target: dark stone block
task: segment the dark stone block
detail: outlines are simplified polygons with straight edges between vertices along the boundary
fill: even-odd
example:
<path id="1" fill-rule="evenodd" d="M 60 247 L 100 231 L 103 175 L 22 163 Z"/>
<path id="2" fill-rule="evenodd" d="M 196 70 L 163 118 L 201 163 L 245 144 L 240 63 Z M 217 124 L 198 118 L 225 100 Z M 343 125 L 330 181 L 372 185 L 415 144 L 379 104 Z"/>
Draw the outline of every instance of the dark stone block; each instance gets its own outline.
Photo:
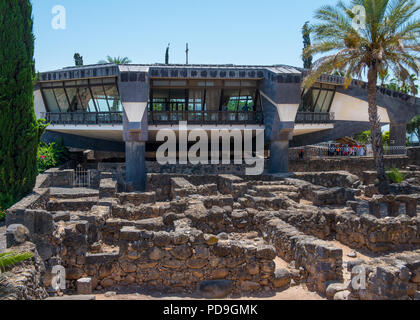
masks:
<path id="1" fill-rule="evenodd" d="M 213 280 L 211 281 L 205 281 L 200 283 L 199 288 L 200 293 L 206 298 L 209 299 L 218 299 L 225 298 L 232 292 L 233 286 L 233 282 L 229 280 Z"/>
<path id="2" fill-rule="evenodd" d="M 7 248 L 14 247 L 12 246 L 17 246 L 29 240 L 29 230 L 24 226 L 20 224 L 15 224 L 8 226 L 8 227 L 6 231 L 6 242 Z"/>

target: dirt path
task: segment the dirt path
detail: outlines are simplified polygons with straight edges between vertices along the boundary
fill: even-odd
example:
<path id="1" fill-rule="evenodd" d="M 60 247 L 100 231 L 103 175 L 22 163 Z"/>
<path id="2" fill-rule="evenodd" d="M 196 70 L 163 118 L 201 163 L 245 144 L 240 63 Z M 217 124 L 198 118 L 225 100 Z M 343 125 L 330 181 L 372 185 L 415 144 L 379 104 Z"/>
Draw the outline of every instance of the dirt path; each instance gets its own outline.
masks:
<path id="1" fill-rule="evenodd" d="M 298 286 L 292 287 L 282 292 L 277 293 L 275 296 L 267 297 L 243 297 L 236 299 L 226 299 L 229 300 L 290 300 L 327 300 L 316 293 L 311 292 L 303 285 Z M 157 295 L 138 293 L 132 293 L 130 294 L 119 294 L 111 297 L 107 297 L 103 294 L 96 295 L 96 300 L 139 300 L 143 301 L 154 300 L 207 300 L 183 295 L 164 296 L 166 295 Z"/>

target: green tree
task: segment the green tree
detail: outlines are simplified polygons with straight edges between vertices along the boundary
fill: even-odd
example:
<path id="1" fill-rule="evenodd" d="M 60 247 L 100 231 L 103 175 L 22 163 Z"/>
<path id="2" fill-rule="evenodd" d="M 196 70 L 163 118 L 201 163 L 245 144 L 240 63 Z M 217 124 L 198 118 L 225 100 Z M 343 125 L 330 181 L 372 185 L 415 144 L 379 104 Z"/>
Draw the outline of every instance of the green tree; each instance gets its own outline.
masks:
<path id="1" fill-rule="evenodd" d="M 358 141 L 359 143 L 364 144 L 369 144 L 370 142 L 371 132 L 369 131 L 365 131 L 359 134 L 354 136 L 354 139 Z"/>
<path id="2" fill-rule="evenodd" d="M 390 144 L 390 131 L 386 131 L 382 134 L 382 139 L 384 147 L 385 146 L 389 146 Z"/>
<path id="3" fill-rule="evenodd" d="M 420 116 L 416 116 L 408 123 L 407 128 L 407 132 L 411 135 L 413 135 L 414 134 L 417 138 L 418 141 L 420 141 Z"/>
<path id="4" fill-rule="evenodd" d="M 75 66 L 83 66 L 83 58 L 79 53 L 76 53 L 74 54 Z"/>
<path id="5" fill-rule="evenodd" d="M 112 57 L 108 55 L 106 59 L 107 60 L 101 60 L 97 63 L 101 64 L 112 63 L 117 65 L 126 64 L 130 64 L 132 61 L 127 57 Z"/>
<path id="6" fill-rule="evenodd" d="M 418 36 L 420 32 L 420 20 L 414 16 L 420 9 L 415 0 L 353 0 L 348 3 L 340 0 L 335 6 L 327 5 L 320 8 L 314 15 L 319 22 L 311 27 L 314 40 L 314 44 L 305 50 L 304 55 L 327 54 L 315 62 L 303 84 L 305 88 L 311 87 L 319 78 L 323 74 L 328 74 L 337 69 L 345 72 L 345 86 L 348 87 L 351 82 L 352 78 L 362 79 L 363 74 L 367 73 L 368 83 L 368 107 L 372 143 L 379 183 L 378 187 L 380 192 L 384 194 L 389 193 L 389 185 L 386 178 L 384 162 L 384 152 L 382 143 L 381 124 L 378 116 L 377 103 L 377 93 L 378 75 L 385 70 L 390 70 L 397 77 L 411 86 L 412 90 L 416 92 L 415 85 L 409 71 L 419 74 L 418 55 L 420 45 Z M 366 20 L 362 19 L 354 13 L 356 6 L 364 7 Z M 362 22 L 357 28 L 353 25 L 355 20 Z"/>
<path id="7" fill-rule="evenodd" d="M 7 208 L 22 197 L 31 192 L 35 184 L 37 173 L 37 150 L 42 132 L 45 127 L 36 120 L 33 95 L 35 72 L 33 55 L 34 51 L 34 43 L 32 13 L 32 7 L 29 0 L 9 0 L 0 2 L 0 191 L 0 207 Z"/>
<path id="8" fill-rule="evenodd" d="M 394 91 L 401 92 L 407 94 L 415 95 L 416 94 L 418 90 L 418 86 L 416 83 L 418 80 L 416 74 L 411 74 L 413 75 L 410 75 L 411 80 L 414 84 L 414 90 L 412 86 L 413 85 L 408 84 L 407 81 L 403 81 L 399 79 L 393 79 L 387 84 L 385 86 L 390 89 Z"/>
<path id="9" fill-rule="evenodd" d="M 170 45 L 169 43 L 166 49 L 165 56 L 165 64 L 168 65 L 169 63 L 169 51 Z"/>
<path id="10" fill-rule="evenodd" d="M 304 50 L 311 46 L 311 36 L 310 38 L 311 31 L 309 23 L 309 21 L 307 21 L 304 25 L 302 29 L 303 42 L 304 46 Z M 305 69 L 310 69 L 312 65 L 313 58 L 312 55 L 310 55 L 306 57 L 304 56 L 302 57 L 303 63 Z"/>

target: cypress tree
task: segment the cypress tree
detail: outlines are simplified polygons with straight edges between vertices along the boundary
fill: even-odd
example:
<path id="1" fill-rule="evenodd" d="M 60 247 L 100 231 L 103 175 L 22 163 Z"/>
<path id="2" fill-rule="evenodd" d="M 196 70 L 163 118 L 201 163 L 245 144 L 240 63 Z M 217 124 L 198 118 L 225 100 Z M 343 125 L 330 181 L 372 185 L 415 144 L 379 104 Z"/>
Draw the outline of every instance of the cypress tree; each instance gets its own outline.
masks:
<path id="1" fill-rule="evenodd" d="M 309 21 L 307 21 L 304 25 L 302 29 L 303 42 L 304 46 L 304 50 L 309 47 L 311 46 L 311 39 L 310 34 L 311 36 L 311 31 L 309 23 Z M 304 57 L 302 58 L 305 70 L 306 69 L 310 69 L 312 65 L 313 57 L 311 56 L 307 56 L 309 57 Z"/>
<path id="2" fill-rule="evenodd" d="M 0 206 L 7 208 L 22 197 L 31 192 L 35 184 L 37 173 L 37 153 L 40 136 L 42 130 L 36 119 L 34 108 L 34 101 L 33 94 L 35 74 L 34 61 L 34 42 L 32 12 L 32 6 L 29 0 L 1 0 L 0 5 Z"/>
<path id="3" fill-rule="evenodd" d="M 165 64 L 168 65 L 169 63 L 169 49 L 170 45 L 169 43 L 167 49 L 166 47 L 165 58 Z"/>

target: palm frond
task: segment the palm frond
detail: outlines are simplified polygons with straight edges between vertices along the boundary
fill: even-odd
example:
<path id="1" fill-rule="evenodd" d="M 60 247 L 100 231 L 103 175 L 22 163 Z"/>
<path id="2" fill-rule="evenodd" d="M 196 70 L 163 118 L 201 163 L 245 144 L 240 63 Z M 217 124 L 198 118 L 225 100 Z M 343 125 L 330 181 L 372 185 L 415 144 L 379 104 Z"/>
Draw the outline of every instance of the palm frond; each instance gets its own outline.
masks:
<path id="1" fill-rule="evenodd" d="M 32 258 L 33 257 L 33 253 L 29 252 L 21 253 L 12 252 L 8 252 L 0 255 L 0 273 L 5 271 L 7 267 L 16 265 L 17 264 L 21 262 Z"/>
<path id="2" fill-rule="evenodd" d="M 312 85 L 324 73 L 328 73 L 335 69 L 345 73 L 345 82 L 349 84 L 352 77 L 360 79 L 370 66 L 375 65 L 379 75 L 391 71 L 403 81 L 407 82 L 414 89 L 410 74 L 419 74 L 420 30 L 420 20 L 414 17 L 420 11 L 420 7 L 415 0 L 352 0 L 348 2 L 339 0 L 336 6 L 326 5 L 317 10 L 314 15 L 317 22 L 311 26 L 314 42 L 304 50 L 303 55 L 326 55 L 315 61 L 309 75 L 305 78 L 304 83 L 305 89 Z M 366 23 L 364 27 L 356 30 L 352 26 L 352 21 L 355 16 L 353 9 L 355 5 L 364 7 L 366 14 Z"/>

